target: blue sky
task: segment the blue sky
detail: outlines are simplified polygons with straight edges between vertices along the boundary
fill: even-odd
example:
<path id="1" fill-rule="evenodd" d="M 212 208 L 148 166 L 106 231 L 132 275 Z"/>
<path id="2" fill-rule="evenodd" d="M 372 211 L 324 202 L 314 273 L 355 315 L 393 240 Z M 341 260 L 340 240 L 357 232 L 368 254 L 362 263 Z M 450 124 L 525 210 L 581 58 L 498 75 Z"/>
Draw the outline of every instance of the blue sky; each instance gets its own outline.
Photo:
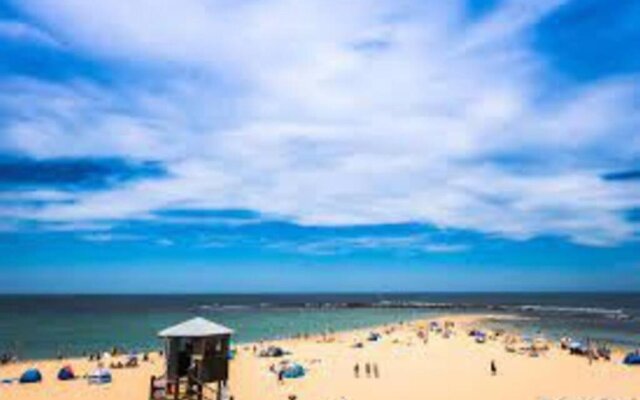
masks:
<path id="1" fill-rule="evenodd" d="M 0 0 L 0 253 L 1 292 L 125 292 L 630 290 L 640 289 L 640 51 L 640 3 L 631 1 L 577 0 L 357 1 L 294 0 L 85 2 L 80 0 Z"/>

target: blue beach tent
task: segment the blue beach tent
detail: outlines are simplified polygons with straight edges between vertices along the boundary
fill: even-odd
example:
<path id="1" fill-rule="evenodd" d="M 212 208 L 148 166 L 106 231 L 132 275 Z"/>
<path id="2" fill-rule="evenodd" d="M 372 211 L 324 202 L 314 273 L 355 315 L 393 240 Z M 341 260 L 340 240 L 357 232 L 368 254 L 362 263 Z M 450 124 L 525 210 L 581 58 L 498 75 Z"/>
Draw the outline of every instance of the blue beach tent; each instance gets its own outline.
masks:
<path id="1" fill-rule="evenodd" d="M 291 364 L 284 370 L 283 375 L 284 378 L 290 378 L 288 379 L 302 377 L 305 375 L 305 371 L 303 367 L 299 364 Z"/>
<path id="2" fill-rule="evenodd" d="M 75 379 L 75 375 L 71 367 L 69 366 L 63 366 L 59 371 L 57 376 L 58 380 L 64 381 L 68 380 L 72 380 Z"/>
<path id="3" fill-rule="evenodd" d="M 29 369 L 23 373 L 19 380 L 20 383 L 37 383 L 42 381 L 42 376 L 39 370 L 34 368 L 30 369 Z"/>
<path id="4" fill-rule="evenodd" d="M 640 365 L 640 353 L 636 352 L 631 353 L 627 354 L 623 361 L 624 364 L 629 365 Z"/>

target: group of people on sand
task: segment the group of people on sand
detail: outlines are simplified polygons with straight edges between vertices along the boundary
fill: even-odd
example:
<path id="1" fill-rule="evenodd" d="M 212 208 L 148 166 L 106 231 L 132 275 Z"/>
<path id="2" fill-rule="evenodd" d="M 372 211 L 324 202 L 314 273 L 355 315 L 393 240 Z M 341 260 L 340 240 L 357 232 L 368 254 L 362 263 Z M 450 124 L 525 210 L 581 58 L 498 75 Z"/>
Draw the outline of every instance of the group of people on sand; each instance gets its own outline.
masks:
<path id="1" fill-rule="evenodd" d="M 372 363 L 368 362 L 363 365 L 364 372 L 362 377 L 370 378 L 374 378 L 378 379 L 380 376 L 379 368 L 377 363 Z M 354 374 L 355 378 L 360 378 L 361 370 L 360 363 L 356 363 L 354 366 Z"/>
<path id="2" fill-rule="evenodd" d="M 134 352 L 130 352 L 128 353 L 125 351 L 114 346 L 110 351 L 103 353 L 99 351 L 89 353 L 85 352 L 82 353 L 82 357 L 88 359 L 88 361 L 95 361 L 100 362 L 103 358 L 116 357 L 122 355 L 134 355 L 138 353 Z M 149 361 L 150 356 L 148 352 L 143 352 L 142 357 L 143 361 Z M 63 356 L 59 355 L 58 358 L 63 360 Z M 162 350 L 158 353 L 162 356 Z"/>
<path id="3" fill-rule="evenodd" d="M 14 362 L 16 362 L 18 359 L 16 355 L 11 353 L 5 352 L 0 355 L 0 365 L 5 365 Z"/>
<path id="4" fill-rule="evenodd" d="M 138 358 L 135 356 L 129 356 L 125 363 L 121 362 L 123 361 L 111 362 L 109 367 L 113 369 L 132 368 L 138 367 L 139 363 L 138 362 Z M 148 353 L 144 353 L 143 357 L 143 361 L 149 361 Z"/>

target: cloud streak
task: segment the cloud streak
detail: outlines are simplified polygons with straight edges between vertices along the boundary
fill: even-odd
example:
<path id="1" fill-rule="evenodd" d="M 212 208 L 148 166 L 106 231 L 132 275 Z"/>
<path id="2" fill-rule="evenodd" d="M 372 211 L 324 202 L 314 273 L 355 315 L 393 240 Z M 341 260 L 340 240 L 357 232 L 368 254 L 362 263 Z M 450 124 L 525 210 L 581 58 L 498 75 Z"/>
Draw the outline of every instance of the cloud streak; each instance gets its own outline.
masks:
<path id="1" fill-rule="evenodd" d="M 13 41 L 19 41 L 36 44 L 49 47 L 62 47 L 56 39 L 46 32 L 36 27 L 19 21 L 7 20 L 0 20 L 0 37 L 9 39 Z"/>
<path id="2" fill-rule="evenodd" d="M 249 236 L 228 235 L 208 237 L 202 246 L 208 248 L 222 248 L 239 245 L 260 248 L 266 250 L 287 253 L 316 256 L 327 256 L 346 255 L 361 252 L 371 252 L 415 254 L 459 253 L 470 250 L 471 246 L 464 243 L 453 243 L 439 239 L 433 238 L 425 234 L 381 235 L 361 235 L 335 235 L 331 237 L 315 237 L 311 235 L 293 239 L 287 239 L 267 237 L 258 238 Z"/>

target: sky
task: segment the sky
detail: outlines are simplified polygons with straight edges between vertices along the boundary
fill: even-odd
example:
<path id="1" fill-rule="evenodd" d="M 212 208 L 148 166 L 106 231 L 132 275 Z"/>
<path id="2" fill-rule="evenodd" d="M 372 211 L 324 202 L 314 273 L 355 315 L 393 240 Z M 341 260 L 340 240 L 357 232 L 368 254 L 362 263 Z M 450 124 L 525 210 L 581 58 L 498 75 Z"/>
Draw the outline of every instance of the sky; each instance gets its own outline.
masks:
<path id="1" fill-rule="evenodd" d="M 593 0 L 350 0 L 136 0 L 128 2 L 68 0 L 0 0 L 0 293 L 125 293 L 392 291 L 632 291 L 640 286 L 640 2 Z"/>

